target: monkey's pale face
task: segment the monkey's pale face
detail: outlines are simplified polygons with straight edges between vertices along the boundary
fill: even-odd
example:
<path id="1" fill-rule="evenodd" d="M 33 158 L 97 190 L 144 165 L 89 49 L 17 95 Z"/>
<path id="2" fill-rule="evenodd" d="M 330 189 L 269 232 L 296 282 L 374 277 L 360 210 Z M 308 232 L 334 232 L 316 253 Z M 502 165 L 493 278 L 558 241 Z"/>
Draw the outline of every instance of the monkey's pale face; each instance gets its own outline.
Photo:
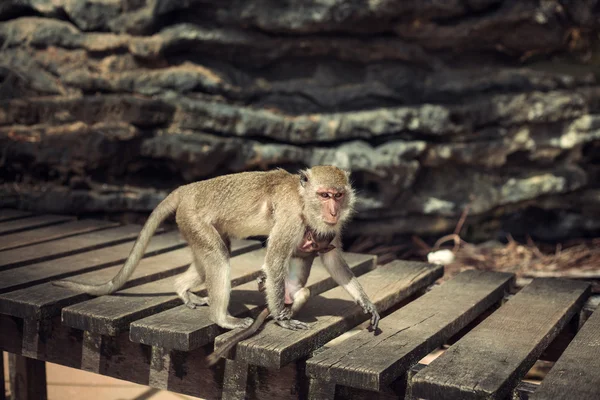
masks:
<path id="1" fill-rule="evenodd" d="M 319 188 L 316 193 L 321 203 L 321 212 L 323 221 L 330 225 L 334 225 L 338 223 L 340 216 L 345 193 L 331 188 Z"/>
<path id="2" fill-rule="evenodd" d="M 322 234 L 334 232 L 339 233 L 344 225 L 349 219 L 353 212 L 354 200 L 354 192 L 349 182 L 347 173 L 337 168 L 329 166 L 319 166 L 305 171 L 301 170 L 299 192 L 304 201 L 304 215 L 307 219 L 308 225 L 316 231 Z"/>

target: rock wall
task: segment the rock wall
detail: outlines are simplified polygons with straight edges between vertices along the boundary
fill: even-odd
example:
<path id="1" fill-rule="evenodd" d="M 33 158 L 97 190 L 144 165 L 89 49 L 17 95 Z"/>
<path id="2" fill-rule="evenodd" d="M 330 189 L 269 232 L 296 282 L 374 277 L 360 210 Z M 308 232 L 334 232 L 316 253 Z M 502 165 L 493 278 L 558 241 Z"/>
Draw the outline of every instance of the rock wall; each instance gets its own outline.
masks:
<path id="1" fill-rule="evenodd" d="M 471 206 L 465 235 L 475 241 L 509 233 L 549 240 L 600 233 L 600 98 L 598 45 L 600 2 L 593 0 L 447 0 L 311 1 L 255 0 L 242 1 L 176 0 L 3 0 L 0 4 L 0 126 L 1 167 L 0 205 L 55 212 L 86 213 L 149 212 L 172 187 L 226 173 L 280 166 L 291 170 L 317 164 L 334 164 L 351 170 L 360 194 L 359 214 L 349 233 L 389 238 L 399 235 L 439 236 L 452 230 L 465 206 Z"/>

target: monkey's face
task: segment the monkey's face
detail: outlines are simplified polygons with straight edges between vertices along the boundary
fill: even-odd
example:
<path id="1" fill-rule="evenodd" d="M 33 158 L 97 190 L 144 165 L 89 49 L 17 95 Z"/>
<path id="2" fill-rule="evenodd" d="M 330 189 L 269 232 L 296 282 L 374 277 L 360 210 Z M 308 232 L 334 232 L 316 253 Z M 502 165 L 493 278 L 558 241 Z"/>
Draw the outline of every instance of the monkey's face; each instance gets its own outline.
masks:
<path id="1" fill-rule="evenodd" d="M 301 172 L 300 176 L 301 180 L 301 186 L 300 190 L 305 202 L 304 213 L 309 219 L 311 226 L 321 232 L 339 231 L 352 213 L 354 202 L 354 193 L 349 181 L 349 173 L 333 166 L 318 166 Z"/>
<path id="2" fill-rule="evenodd" d="M 339 191 L 333 188 L 319 188 L 316 193 L 321 203 L 321 213 L 323 221 L 328 224 L 333 225 L 337 224 L 339 220 L 342 206 L 345 202 L 344 195 L 345 195 L 344 191 Z"/>

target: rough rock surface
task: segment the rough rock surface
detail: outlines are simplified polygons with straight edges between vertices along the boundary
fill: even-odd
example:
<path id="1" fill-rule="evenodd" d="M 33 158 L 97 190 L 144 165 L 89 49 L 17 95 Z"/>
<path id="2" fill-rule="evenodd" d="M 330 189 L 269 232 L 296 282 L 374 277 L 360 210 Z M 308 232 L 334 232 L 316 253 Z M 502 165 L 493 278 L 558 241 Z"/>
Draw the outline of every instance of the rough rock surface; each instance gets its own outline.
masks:
<path id="1" fill-rule="evenodd" d="M 317 164 L 334 164 L 351 170 L 360 195 L 358 220 L 349 228 L 352 234 L 376 235 L 383 241 L 395 235 L 438 236 L 453 229 L 461 212 L 470 204 L 466 235 L 479 240 L 510 233 L 550 240 L 600 233 L 600 86 L 597 81 L 600 4 L 597 0 L 462 0 L 304 1 L 301 8 L 291 1 L 129 0 L 3 0 L 0 4 L 0 205 L 55 212 L 96 213 L 149 212 L 174 186 L 231 172 L 282 167 L 292 170 Z"/>

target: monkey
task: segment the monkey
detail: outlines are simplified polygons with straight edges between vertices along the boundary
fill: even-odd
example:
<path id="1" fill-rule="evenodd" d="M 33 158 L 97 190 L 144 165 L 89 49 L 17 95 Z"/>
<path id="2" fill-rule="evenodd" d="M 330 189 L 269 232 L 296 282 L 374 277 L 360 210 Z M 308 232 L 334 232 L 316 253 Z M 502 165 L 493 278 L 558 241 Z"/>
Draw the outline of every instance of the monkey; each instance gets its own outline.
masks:
<path id="1" fill-rule="evenodd" d="M 314 259 L 317 253 L 323 254 L 332 250 L 336 247 L 330 244 L 334 236 L 328 235 L 319 238 L 310 228 L 306 228 L 303 240 L 298 246 L 291 260 L 291 265 L 286 280 L 285 303 L 286 307 L 291 307 L 291 313 L 293 317 L 302 307 L 306 302 L 310 296 L 310 290 L 305 287 Z M 232 349 L 237 343 L 248 338 L 257 332 L 264 323 L 270 314 L 268 307 L 265 307 L 256 318 L 251 326 L 238 332 L 231 337 L 211 354 L 205 358 L 205 364 L 209 367 L 214 365 Z M 265 283 L 266 277 L 264 272 L 257 279 L 259 293 L 266 290 Z M 299 329 L 305 329 L 308 327 L 300 326 Z"/>
<path id="2" fill-rule="evenodd" d="M 266 278 L 265 287 L 268 308 L 272 317 L 279 326 L 289 329 L 304 329 L 306 324 L 292 319 L 293 307 L 286 307 L 286 290 L 298 298 L 305 296 L 303 285 L 298 285 L 310 271 L 307 259 L 292 256 L 305 240 L 307 228 L 317 237 L 331 236 L 332 250 L 320 255 L 323 264 L 335 281 L 347 291 L 364 312 L 371 314 L 371 324 L 376 327 L 380 318 L 376 308 L 364 291 L 341 254 L 341 232 L 354 211 L 355 195 L 349 179 L 350 173 L 333 166 L 315 166 L 294 174 L 281 169 L 235 173 L 183 185 L 172 191 L 150 214 L 121 270 L 110 280 L 100 285 L 88 285 L 67 280 L 55 281 L 53 284 L 94 295 L 110 294 L 122 287 L 138 265 L 152 236 L 161 223 L 170 215 L 174 214 L 180 232 L 192 251 L 193 261 L 189 269 L 176 282 L 176 292 L 188 307 L 208 305 L 211 320 L 223 329 L 248 328 L 253 322 L 252 318 L 236 318 L 228 313 L 231 288 L 228 246 L 231 238 L 245 238 L 253 236 L 267 236 L 267 246 L 263 270 Z M 201 297 L 191 293 L 191 289 L 201 283 L 206 283 L 208 297 Z M 292 274 L 301 274 L 299 280 L 289 279 L 287 289 L 285 277 Z M 296 269 L 289 265 L 293 257 L 301 266 Z"/>

